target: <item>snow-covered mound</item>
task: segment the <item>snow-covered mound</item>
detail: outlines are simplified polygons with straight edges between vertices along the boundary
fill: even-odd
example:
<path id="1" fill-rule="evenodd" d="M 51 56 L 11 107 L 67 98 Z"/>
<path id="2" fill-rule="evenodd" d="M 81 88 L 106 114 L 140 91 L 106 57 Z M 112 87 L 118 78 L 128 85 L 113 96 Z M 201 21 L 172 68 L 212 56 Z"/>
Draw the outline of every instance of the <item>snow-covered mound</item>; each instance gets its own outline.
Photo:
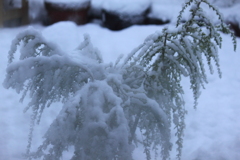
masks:
<path id="1" fill-rule="evenodd" d="M 59 8 L 68 9 L 76 9 L 85 8 L 89 6 L 90 2 L 90 0 L 45 0 L 45 2 L 50 3 L 55 6 Z"/>
<path id="2" fill-rule="evenodd" d="M 45 0 L 46 2 L 57 3 L 63 3 L 67 4 L 72 3 L 81 3 L 79 4 L 88 2 L 91 0 Z"/>
<path id="3" fill-rule="evenodd" d="M 238 3 L 240 3 L 240 0 L 209 0 L 209 2 L 214 4 L 215 5 L 220 7 L 225 8 L 231 7 L 237 4 Z"/>
<path id="4" fill-rule="evenodd" d="M 104 10 L 111 12 L 123 14 L 137 15 L 143 13 L 148 7 L 149 9 L 150 3 L 152 1 L 146 0 L 106 0 L 103 2 L 103 6 L 102 6 Z"/>
<path id="5" fill-rule="evenodd" d="M 142 24 L 144 23 L 147 16 L 147 12 L 151 4 L 149 0 L 130 0 L 132 1 L 124 0 L 104 0 L 102 4 L 102 11 L 103 9 L 102 15 L 102 19 L 104 26 L 112 30 L 120 30 L 128 27 L 135 24 Z"/>

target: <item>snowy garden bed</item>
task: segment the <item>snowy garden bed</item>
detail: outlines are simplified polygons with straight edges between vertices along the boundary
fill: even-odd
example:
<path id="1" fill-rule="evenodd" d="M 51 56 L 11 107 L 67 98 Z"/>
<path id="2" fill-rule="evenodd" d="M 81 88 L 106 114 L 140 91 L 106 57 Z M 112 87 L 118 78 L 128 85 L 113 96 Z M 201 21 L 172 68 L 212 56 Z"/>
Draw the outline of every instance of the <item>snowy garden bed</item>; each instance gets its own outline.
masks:
<path id="1" fill-rule="evenodd" d="M 115 30 L 119 30 L 130 26 L 134 24 L 141 24 L 145 23 L 146 16 L 148 12 L 150 5 L 151 4 L 149 0 L 130 0 L 132 1 L 126 0 L 107 0 L 109 1 L 104 1 L 102 5 L 103 12 L 102 13 L 102 19 L 104 26 L 105 26 L 110 29 Z"/>
<path id="2" fill-rule="evenodd" d="M 72 20 L 78 24 L 84 24 L 90 21 L 94 23 L 96 22 L 99 24 L 112 30 L 120 30 L 136 24 L 138 25 L 141 24 L 145 25 L 148 24 L 155 24 L 159 25 L 162 24 L 171 23 L 175 24 L 177 15 L 181 9 L 182 5 L 185 1 L 183 0 L 151 0 L 133 0 L 129 1 L 125 0 L 71 0 L 45 0 L 44 3 L 48 14 L 47 18 L 49 22 L 46 24 L 51 24 L 60 21 Z M 212 3 L 223 13 L 225 22 L 231 25 L 231 28 L 235 31 L 235 35 L 240 36 L 240 17 L 238 12 L 240 7 L 240 0 L 231 1 L 209 0 L 211 4 Z M 30 14 L 39 19 L 44 19 L 44 18 L 40 18 L 35 14 L 41 14 L 45 17 L 43 13 L 45 12 L 38 9 L 31 9 L 30 7 L 31 12 Z M 188 14 L 183 15 L 183 19 L 188 19 Z M 37 3 L 34 1 L 29 1 L 30 3 Z M 212 17 L 213 21 L 216 17 Z M 33 13 L 34 11 L 39 13 Z M 35 8 L 37 5 L 35 4 Z"/>

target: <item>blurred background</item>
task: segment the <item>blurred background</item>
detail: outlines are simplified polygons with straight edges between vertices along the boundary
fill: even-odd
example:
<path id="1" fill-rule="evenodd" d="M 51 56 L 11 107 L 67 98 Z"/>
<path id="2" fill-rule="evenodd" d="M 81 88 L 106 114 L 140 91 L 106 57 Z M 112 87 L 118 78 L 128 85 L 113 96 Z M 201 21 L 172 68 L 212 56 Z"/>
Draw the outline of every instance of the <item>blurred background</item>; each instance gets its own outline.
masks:
<path id="1" fill-rule="evenodd" d="M 155 24 L 159 25 L 171 23 L 174 23 L 179 12 L 185 0 L 133 0 L 129 1 L 125 0 L 0 0 L 0 27 L 13 27 L 30 24 L 41 24 L 46 26 L 61 21 L 72 21 L 79 25 L 85 24 L 90 22 L 93 23 L 97 23 L 102 26 L 112 30 L 120 30 L 133 25 L 144 25 Z M 240 36 L 240 16 L 239 12 L 240 8 L 240 0 L 208 0 L 212 3 L 222 12 L 224 13 L 224 21 L 231 26 L 237 36 Z M 187 18 L 187 15 L 184 15 L 183 20 Z"/>

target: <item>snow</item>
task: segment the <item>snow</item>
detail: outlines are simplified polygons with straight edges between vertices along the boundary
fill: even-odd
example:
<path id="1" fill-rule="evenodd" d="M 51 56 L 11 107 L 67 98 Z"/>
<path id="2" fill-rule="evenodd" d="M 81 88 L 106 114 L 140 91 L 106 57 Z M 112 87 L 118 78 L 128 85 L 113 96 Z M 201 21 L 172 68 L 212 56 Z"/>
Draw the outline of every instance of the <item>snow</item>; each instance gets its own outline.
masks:
<path id="1" fill-rule="evenodd" d="M 182 8 L 182 5 L 187 1 L 183 0 L 167 0 L 169 1 L 163 0 L 152 0 L 151 7 L 151 11 L 148 16 L 151 18 L 156 18 L 165 21 L 169 20 L 174 23 L 175 23 L 179 14 L 179 12 Z M 209 0 L 209 2 L 212 2 L 219 11 L 223 13 L 224 20 L 228 22 L 232 22 L 240 25 L 240 18 L 239 14 L 240 4 L 240 0 L 234 1 L 235 2 L 231 1 L 213 0 Z M 206 14 L 212 18 L 213 22 L 217 22 L 218 18 L 212 10 L 208 10 L 208 6 L 204 5 L 200 6 L 203 7 L 205 11 L 206 9 Z M 182 17 L 184 21 L 188 18 L 188 14 L 189 13 L 185 12 Z"/>
<path id="2" fill-rule="evenodd" d="M 237 4 L 228 8 L 222 8 L 221 11 L 224 12 L 224 16 L 227 21 L 230 22 L 234 23 L 238 25 L 240 28 L 240 17 L 239 13 L 240 7 L 240 3 L 238 4 Z"/>
<path id="3" fill-rule="evenodd" d="M 59 3 L 83 3 L 91 1 L 89 0 L 45 0 L 46 2 Z"/>
<path id="4" fill-rule="evenodd" d="M 183 84 L 185 91 L 184 98 L 186 101 L 186 108 L 188 111 L 186 118 L 186 126 L 182 159 L 185 160 L 194 160 L 192 159 L 204 160 L 208 159 L 213 160 L 218 160 L 222 159 L 231 160 L 240 160 L 240 115 L 239 117 L 240 109 L 240 72 L 239 72 L 240 50 L 239 45 L 235 54 L 233 50 L 231 38 L 223 34 L 223 47 L 219 51 L 220 65 L 223 75 L 220 80 L 217 74 L 209 75 L 209 84 L 205 86 L 206 88 L 202 93 L 196 110 L 193 109 L 193 99 L 188 80 L 183 78 Z M 78 26 L 71 22 L 60 22 L 48 27 L 37 25 L 32 26 L 41 31 L 46 40 L 56 43 L 63 51 L 68 53 L 72 50 L 76 49 L 83 40 L 83 36 L 85 33 L 89 34 L 92 43 L 103 55 L 103 60 L 108 63 L 116 60 L 119 55 L 129 53 L 142 42 L 149 35 L 167 26 L 158 26 L 154 25 L 142 26 L 133 26 L 121 31 L 114 32 L 101 27 L 96 24 L 89 24 Z M 14 90 L 7 90 L 0 84 L 1 102 L 0 107 L 0 158 L 6 160 L 23 160 L 22 155 L 26 150 L 30 121 L 31 112 L 23 113 L 23 110 L 26 105 L 27 99 L 23 103 L 19 103 L 20 95 L 16 94 Z M 5 70 L 7 66 L 7 55 L 11 45 L 11 41 L 15 38 L 18 33 L 26 29 L 28 27 L 10 28 L 0 29 L 1 40 L 0 38 L 0 51 L 1 55 L 0 64 L 0 81 L 2 84 L 5 77 Z M 42 137 L 60 110 L 62 104 L 56 103 L 51 107 L 46 109 L 45 113 L 43 113 L 40 125 L 35 127 L 33 141 L 33 151 L 42 143 Z M 134 159 L 139 160 L 144 160 L 145 156 L 141 147 L 134 151 Z M 171 156 L 175 160 L 175 148 L 172 149 Z M 66 151 L 63 160 L 70 156 Z M 226 16 L 231 11 L 222 10 Z M 233 6 L 232 12 L 239 12 Z M 170 12 L 164 16 L 171 17 Z M 240 38 L 237 38 L 238 44 L 240 44 Z M 174 141 L 174 132 L 172 136 Z"/>
<path id="5" fill-rule="evenodd" d="M 103 9 L 110 12 L 116 13 L 128 14 L 133 15 L 137 15 L 141 14 L 146 11 L 149 6 L 151 1 L 147 0 L 130 0 L 132 1 L 126 0 L 105 0 L 102 5 Z"/>
<path id="6" fill-rule="evenodd" d="M 103 5 L 104 0 L 91 0 L 91 6 L 94 8 L 102 8 L 102 3 Z"/>
<path id="7" fill-rule="evenodd" d="M 160 19 L 164 21 L 171 20 L 176 18 L 178 14 L 181 9 L 181 6 L 177 5 L 166 4 L 169 6 L 167 8 L 166 5 L 164 5 L 160 3 L 154 3 L 151 7 L 151 12 L 148 16 L 151 18 L 156 18 Z M 170 8 L 172 9 L 169 9 Z"/>
<path id="8" fill-rule="evenodd" d="M 240 3 L 240 0 L 230 0 L 226 1 L 220 0 L 209 0 L 209 2 L 213 3 L 218 6 L 220 7 L 224 7 L 222 8 L 227 7 L 231 7 L 237 4 L 238 3 Z"/>
<path id="9" fill-rule="evenodd" d="M 44 1 L 52 4 L 56 6 L 57 7 L 65 9 L 79 9 L 88 7 L 90 3 L 90 0 L 46 0 Z"/>

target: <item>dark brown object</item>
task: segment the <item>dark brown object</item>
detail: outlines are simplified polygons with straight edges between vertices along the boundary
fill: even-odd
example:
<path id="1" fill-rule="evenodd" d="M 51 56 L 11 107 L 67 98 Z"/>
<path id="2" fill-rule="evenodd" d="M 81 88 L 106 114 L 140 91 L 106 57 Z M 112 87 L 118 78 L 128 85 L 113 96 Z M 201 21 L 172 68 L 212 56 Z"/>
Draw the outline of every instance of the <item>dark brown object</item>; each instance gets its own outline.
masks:
<path id="1" fill-rule="evenodd" d="M 148 8 L 146 11 L 137 15 L 132 15 L 117 13 L 112 12 L 104 10 L 102 12 L 102 17 L 103 25 L 108 28 L 112 30 L 120 30 L 131 26 L 136 24 L 138 25 L 145 24 L 146 18 L 149 11 Z"/>
<path id="2" fill-rule="evenodd" d="M 232 22 L 225 22 L 230 25 L 230 29 L 234 31 L 235 36 L 240 37 L 240 24 L 239 24 Z"/>

